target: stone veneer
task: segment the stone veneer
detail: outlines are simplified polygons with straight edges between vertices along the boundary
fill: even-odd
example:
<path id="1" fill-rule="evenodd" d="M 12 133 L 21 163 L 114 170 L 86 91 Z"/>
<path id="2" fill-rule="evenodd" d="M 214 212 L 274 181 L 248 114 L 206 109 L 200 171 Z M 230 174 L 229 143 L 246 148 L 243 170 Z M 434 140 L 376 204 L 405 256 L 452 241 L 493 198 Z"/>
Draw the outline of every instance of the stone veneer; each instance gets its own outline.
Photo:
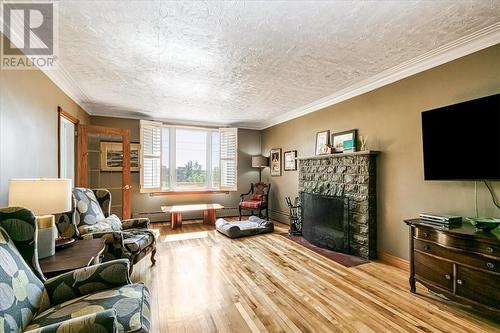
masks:
<path id="1" fill-rule="evenodd" d="M 376 208 L 377 204 L 376 193 L 376 160 L 377 152 L 366 151 L 342 154 L 331 154 L 299 159 L 299 192 L 303 191 L 318 194 L 336 196 L 345 196 L 350 198 L 351 228 L 350 234 L 351 254 L 367 259 L 374 259 L 377 255 L 377 225 L 376 221 L 377 213 Z"/>

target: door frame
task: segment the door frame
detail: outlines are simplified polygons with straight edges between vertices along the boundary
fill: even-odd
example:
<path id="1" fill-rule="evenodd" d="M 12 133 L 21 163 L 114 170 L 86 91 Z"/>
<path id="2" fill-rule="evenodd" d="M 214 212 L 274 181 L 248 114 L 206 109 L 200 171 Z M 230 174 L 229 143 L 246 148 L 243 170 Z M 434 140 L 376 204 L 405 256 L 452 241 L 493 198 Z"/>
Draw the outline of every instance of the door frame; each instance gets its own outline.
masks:
<path id="1" fill-rule="evenodd" d="M 61 118 L 64 118 L 70 122 L 74 124 L 75 131 L 78 132 L 78 124 L 80 123 L 79 119 L 68 112 L 64 110 L 59 106 L 57 108 L 58 113 L 57 122 L 58 144 L 57 142 L 58 154 L 57 163 L 58 177 L 61 178 L 61 170 L 60 166 L 61 162 L 61 147 L 60 143 L 61 137 L 61 125 L 60 127 Z M 75 160 L 78 155 L 77 154 L 78 149 L 77 140 L 75 140 Z M 77 170 L 75 170 L 75 180 L 78 177 Z"/>
<path id="2" fill-rule="evenodd" d="M 100 126 L 78 124 L 78 135 L 77 139 L 78 143 L 77 176 L 77 185 L 81 187 L 88 187 L 88 135 L 90 134 L 113 135 L 122 137 L 123 157 L 122 184 L 122 219 L 129 219 L 131 216 L 131 196 L 130 189 L 131 191 L 130 150 L 130 129 L 115 128 Z"/>

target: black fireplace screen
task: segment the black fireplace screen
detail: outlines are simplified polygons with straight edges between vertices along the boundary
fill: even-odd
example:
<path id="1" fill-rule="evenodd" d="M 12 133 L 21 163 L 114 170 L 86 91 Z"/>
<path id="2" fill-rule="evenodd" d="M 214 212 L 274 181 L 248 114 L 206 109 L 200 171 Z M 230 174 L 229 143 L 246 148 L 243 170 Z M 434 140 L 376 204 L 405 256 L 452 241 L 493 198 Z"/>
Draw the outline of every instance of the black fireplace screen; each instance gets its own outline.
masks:
<path id="1" fill-rule="evenodd" d="M 346 197 L 328 196 L 309 193 L 305 192 L 300 192 L 301 204 L 302 236 L 311 243 L 317 246 L 331 250 L 346 253 L 350 253 L 349 218 L 349 199 Z"/>

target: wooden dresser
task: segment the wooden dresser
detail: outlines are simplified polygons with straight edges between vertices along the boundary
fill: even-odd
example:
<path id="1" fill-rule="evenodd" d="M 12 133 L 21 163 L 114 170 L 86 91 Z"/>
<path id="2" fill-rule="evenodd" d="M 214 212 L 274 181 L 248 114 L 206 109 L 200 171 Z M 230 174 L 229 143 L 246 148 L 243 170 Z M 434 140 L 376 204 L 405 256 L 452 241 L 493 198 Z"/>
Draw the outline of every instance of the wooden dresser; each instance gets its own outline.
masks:
<path id="1" fill-rule="evenodd" d="M 489 232 L 478 231 L 470 224 L 466 222 L 456 227 L 449 228 L 430 225 L 418 219 L 404 220 L 410 228 L 410 291 L 416 293 L 416 281 L 420 282 L 429 289 L 459 303 L 470 305 L 490 315 L 500 316 L 500 229 Z"/>

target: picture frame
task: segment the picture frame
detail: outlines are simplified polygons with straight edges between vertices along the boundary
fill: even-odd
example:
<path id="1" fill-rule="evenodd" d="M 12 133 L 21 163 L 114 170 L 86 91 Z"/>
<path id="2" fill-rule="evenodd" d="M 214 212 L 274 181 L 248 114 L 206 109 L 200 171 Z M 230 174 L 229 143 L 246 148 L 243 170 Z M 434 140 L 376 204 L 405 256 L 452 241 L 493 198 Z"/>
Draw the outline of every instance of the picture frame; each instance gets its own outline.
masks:
<path id="1" fill-rule="evenodd" d="M 271 176 L 281 176 L 282 174 L 281 151 L 282 152 L 281 148 L 274 148 L 270 150 L 270 170 Z"/>
<path id="2" fill-rule="evenodd" d="M 357 151 L 357 129 L 351 129 L 353 130 L 344 131 L 332 134 L 331 142 L 335 153 L 348 152 L 353 152 Z"/>
<path id="3" fill-rule="evenodd" d="M 316 155 L 321 155 L 328 154 L 329 152 L 330 130 L 324 130 L 326 131 L 321 131 L 316 133 L 315 154 Z"/>
<path id="4" fill-rule="evenodd" d="M 121 142 L 110 142 L 100 141 L 100 161 L 101 171 L 105 172 L 122 171 L 123 167 L 123 146 Z M 130 156 L 131 172 L 140 172 L 140 143 L 131 143 L 130 146 L 131 147 Z"/>
<path id="5" fill-rule="evenodd" d="M 297 159 L 296 161 L 297 155 L 297 150 L 290 150 L 292 151 L 288 151 L 284 152 L 283 156 L 284 164 L 284 171 L 296 171 L 297 169 Z"/>

